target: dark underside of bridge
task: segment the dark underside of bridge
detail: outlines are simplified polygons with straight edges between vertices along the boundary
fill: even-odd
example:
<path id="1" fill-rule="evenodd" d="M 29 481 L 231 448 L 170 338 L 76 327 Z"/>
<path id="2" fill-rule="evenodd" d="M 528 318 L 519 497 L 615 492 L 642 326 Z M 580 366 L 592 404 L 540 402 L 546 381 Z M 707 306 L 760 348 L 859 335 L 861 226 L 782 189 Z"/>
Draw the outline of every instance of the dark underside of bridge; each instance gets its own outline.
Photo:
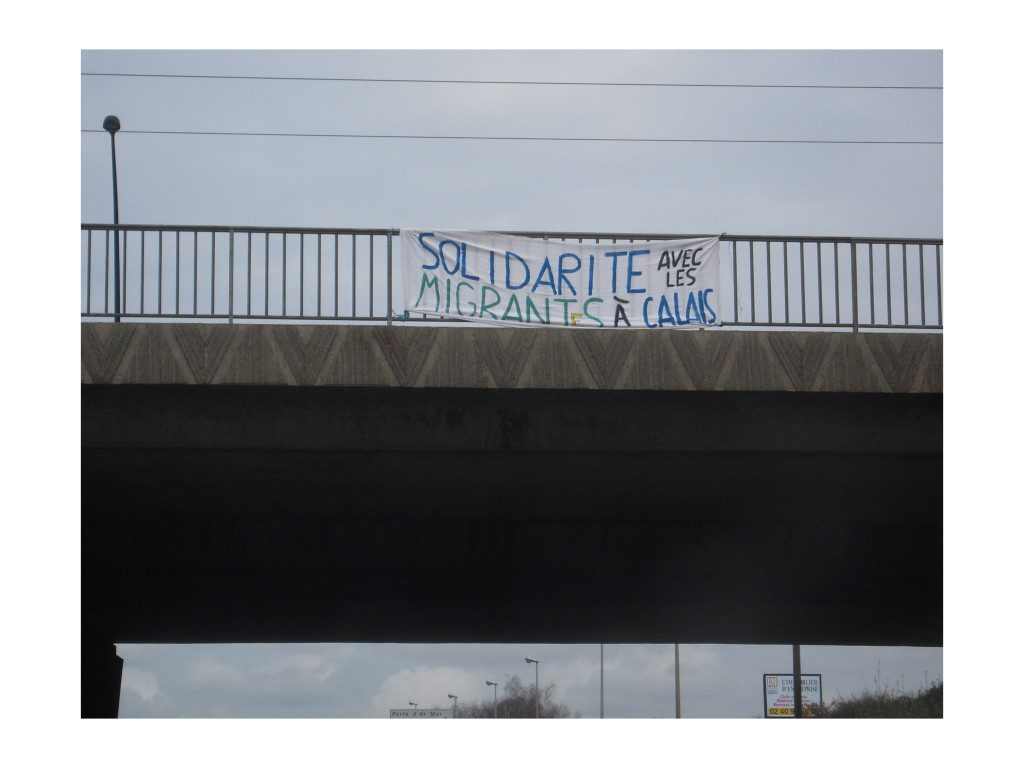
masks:
<path id="1" fill-rule="evenodd" d="M 111 663 L 111 642 L 640 642 L 942 645 L 942 395 L 594 391 L 83 385 L 83 660 L 98 666 Z"/>

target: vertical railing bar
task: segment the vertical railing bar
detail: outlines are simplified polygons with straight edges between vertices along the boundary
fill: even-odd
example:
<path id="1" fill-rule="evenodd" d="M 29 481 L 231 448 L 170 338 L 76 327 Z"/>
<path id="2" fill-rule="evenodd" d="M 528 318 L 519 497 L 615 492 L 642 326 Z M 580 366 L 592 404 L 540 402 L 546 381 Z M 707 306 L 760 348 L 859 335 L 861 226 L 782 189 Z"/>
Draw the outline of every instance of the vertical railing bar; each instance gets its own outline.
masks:
<path id="1" fill-rule="evenodd" d="M 106 248 L 104 270 L 104 313 L 110 313 L 109 303 L 110 273 L 110 229 L 105 230 L 105 242 Z"/>
<path id="2" fill-rule="evenodd" d="M 373 305 L 374 301 L 374 235 L 368 235 L 369 243 L 369 317 L 373 319 L 374 315 Z"/>
<path id="3" fill-rule="evenodd" d="M 334 315 L 336 319 L 339 314 L 339 300 L 340 286 L 339 263 L 339 241 L 338 234 L 334 234 L 334 309 Z"/>
<path id="4" fill-rule="evenodd" d="M 119 322 L 129 300 L 125 297 L 125 291 L 128 285 L 128 232 L 115 229 L 114 236 L 120 245 L 115 249 L 115 257 L 119 256 L 116 251 L 121 250 L 121 260 L 115 259 L 115 267 L 121 266 L 115 269 L 115 278 L 118 282 L 117 293 L 114 298 L 114 312 L 117 316 Z"/>
<path id="5" fill-rule="evenodd" d="M 211 231 L 211 301 L 210 314 L 212 315 L 216 314 L 215 305 L 215 292 L 216 260 L 215 255 L 216 251 L 215 247 L 216 243 L 216 232 Z"/>
<path id="6" fill-rule="evenodd" d="M 387 318 L 386 322 L 389 327 L 392 323 L 393 307 L 393 289 L 392 284 L 393 268 L 392 255 L 393 257 L 392 238 L 390 231 L 387 235 Z"/>
<path id="7" fill-rule="evenodd" d="M 804 242 L 800 241 L 800 269 L 801 277 L 800 281 L 801 293 L 801 322 L 807 323 L 806 312 L 806 287 Z"/>
<path id="8" fill-rule="evenodd" d="M 942 318 L 942 291 L 941 268 L 941 258 L 940 254 L 941 246 L 938 244 L 935 245 L 936 267 L 937 308 L 938 312 L 938 319 L 937 323 L 941 328 L 943 323 Z"/>
<path id="9" fill-rule="evenodd" d="M 824 325 L 823 310 L 823 295 L 822 272 L 821 240 L 816 243 L 817 261 L 817 272 L 818 294 L 818 322 Z"/>
<path id="10" fill-rule="evenodd" d="M 162 248 L 163 230 L 158 230 L 158 310 L 157 314 L 161 316 L 163 315 L 162 308 L 162 299 L 163 293 L 162 289 L 163 263 Z"/>
<path id="11" fill-rule="evenodd" d="M 833 242 L 834 252 L 834 278 L 835 300 L 835 323 L 837 327 L 841 324 L 840 307 L 839 269 L 838 240 Z"/>
<path id="12" fill-rule="evenodd" d="M 851 270 L 852 290 L 853 310 L 852 325 L 854 333 L 859 331 L 859 292 L 858 279 L 857 256 L 857 247 L 855 241 L 851 240 Z"/>
<path id="13" fill-rule="evenodd" d="M 287 233 L 282 231 L 282 308 L 281 313 L 282 317 L 287 317 L 287 303 L 286 299 L 287 277 Z"/>
<path id="14" fill-rule="evenodd" d="M 790 301 L 788 279 L 788 275 L 789 271 L 788 266 L 788 242 L 784 241 L 784 295 L 785 323 L 788 324 L 790 320 L 790 311 L 789 309 Z"/>
<path id="15" fill-rule="evenodd" d="M 127 296 L 128 274 L 130 263 L 128 248 L 128 232 L 126 230 L 121 233 L 117 234 L 122 243 L 120 248 L 122 269 L 121 270 L 120 300 L 117 312 L 120 316 L 127 311 Z M 123 234 L 123 237 L 119 236 Z"/>
<path id="16" fill-rule="evenodd" d="M 766 249 L 766 260 L 767 282 L 768 292 L 767 296 L 768 314 L 768 319 L 767 323 L 771 326 L 773 319 L 772 284 L 771 273 L 771 246 L 770 241 L 765 241 Z"/>
<path id="17" fill-rule="evenodd" d="M 198 230 L 193 233 L 193 244 L 194 248 L 193 259 L 193 315 L 198 315 Z"/>
<path id="18" fill-rule="evenodd" d="M 749 247 L 750 267 L 749 275 L 750 277 L 751 304 L 751 322 L 756 322 L 756 298 L 755 275 L 754 240 L 748 242 Z"/>
<path id="19" fill-rule="evenodd" d="M 145 247 L 145 231 L 141 229 L 140 234 L 140 299 L 139 314 L 145 314 Z"/>
<path id="20" fill-rule="evenodd" d="M 175 234 L 175 316 L 180 315 L 180 231 L 176 229 Z"/>
<path id="21" fill-rule="evenodd" d="M 873 244 L 869 242 L 868 246 L 869 256 L 869 276 L 870 298 L 871 305 L 870 308 L 870 321 L 873 326 L 875 323 L 875 303 L 874 286 L 875 282 L 874 277 L 874 267 Z M 887 265 L 888 263 L 888 255 L 887 257 Z"/>
<path id="22" fill-rule="evenodd" d="M 91 315 L 91 292 L 92 252 L 93 229 L 87 230 L 87 290 L 86 313 Z"/>
<path id="23" fill-rule="evenodd" d="M 738 267 L 736 241 L 732 241 L 732 248 L 733 270 L 734 315 L 733 322 L 739 322 L 738 305 Z"/>
<path id="24" fill-rule="evenodd" d="M 351 234 L 352 248 L 352 310 L 351 315 L 354 319 L 358 314 L 357 309 L 357 249 L 356 245 L 357 235 Z"/>
<path id="25" fill-rule="evenodd" d="M 269 242 L 270 232 L 265 232 L 265 257 L 264 280 L 264 315 L 268 317 L 270 313 L 269 308 Z"/>
<path id="26" fill-rule="evenodd" d="M 921 326 L 927 325 L 926 318 L 925 274 L 923 250 L 923 244 L 919 244 L 919 280 L 921 307 Z M 902 243 L 902 248 L 904 255 L 904 260 L 906 257 L 906 243 Z"/>
<path id="27" fill-rule="evenodd" d="M 317 235 L 317 249 L 318 253 L 317 266 L 317 316 L 322 316 L 322 236 L 319 232 Z"/>
<path id="28" fill-rule="evenodd" d="M 902 262 L 903 280 L 904 318 L 904 326 L 909 326 L 909 311 L 908 288 L 908 269 L 906 255 L 904 251 Z"/>
<path id="29" fill-rule="evenodd" d="M 889 245 L 887 242 L 886 247 L 886 285 L 887 307 L 887 325 L 892 325 L 892 312 L 891 289 L 891 259 Z"/>
<path id="30" fill-rule="evenodd" d="M 299 233 L 300 245 L 300 279 L 299 283 L 300 291 L 300 311 L 299 318 L 304 317 L 304 275 L 305 271 L 304 264 L 304 233 Z"/>
<path id="31" fill-rule="evenodd" d="M 228 319 L 228 324 L 233 324 L 234 314 L 233 308 L 234 302 L 234 234 L 234 230 L 228 231 L 229 241 L 229 261 L 228 278 L 229 282 L 228 291 L 229 296 Z"/>
<path id="32" fill-rule="evenodd" d="M 252 303 L 252 233 L 251 231 L 247 233 L 247 292 L 246 315 L 252 317 L 251 301 Z"/>

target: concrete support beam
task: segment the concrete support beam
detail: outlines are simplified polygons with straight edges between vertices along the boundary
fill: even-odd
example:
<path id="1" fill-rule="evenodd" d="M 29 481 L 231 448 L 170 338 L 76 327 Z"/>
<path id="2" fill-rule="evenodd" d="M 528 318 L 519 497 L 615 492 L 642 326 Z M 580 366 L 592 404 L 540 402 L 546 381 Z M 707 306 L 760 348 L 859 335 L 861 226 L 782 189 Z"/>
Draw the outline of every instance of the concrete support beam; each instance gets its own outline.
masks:
<path id="1" fill-rule="evenodd" d="M 117 655 L 115 644 L 83 635 L 82 645 L 81 714 L 82 718 L 114 718 L 118 717 L 123 665 L 123 660 Z"/>

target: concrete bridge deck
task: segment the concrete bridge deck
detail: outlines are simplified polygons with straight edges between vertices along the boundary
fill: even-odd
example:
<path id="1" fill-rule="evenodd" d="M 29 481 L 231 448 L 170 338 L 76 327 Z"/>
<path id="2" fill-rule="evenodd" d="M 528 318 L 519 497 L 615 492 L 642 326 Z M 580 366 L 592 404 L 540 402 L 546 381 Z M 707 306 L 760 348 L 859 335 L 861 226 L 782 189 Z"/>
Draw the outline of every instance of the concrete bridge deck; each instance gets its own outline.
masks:
<path id="1" fill-rule="evenodd" d="M 87 384 L 195 384 L 372 387 L 415 387 L 793 392 L 940 393 L 942 386 L 942 334 L 759 331 L 565 330 L 395 325 L 136 324 L 82 323 L 82 383 Z"/>
<path id="2" fill-rule="evenodd" d="M 100 694 L 115 669 L 114 642 L 418 641 L 701 642 L 939 645 L 942 641 L 942 335 L 716 331 L 588 331 L 427 327 L 83 323 L 82 329 L 83 710 L 110 712 Z"/>

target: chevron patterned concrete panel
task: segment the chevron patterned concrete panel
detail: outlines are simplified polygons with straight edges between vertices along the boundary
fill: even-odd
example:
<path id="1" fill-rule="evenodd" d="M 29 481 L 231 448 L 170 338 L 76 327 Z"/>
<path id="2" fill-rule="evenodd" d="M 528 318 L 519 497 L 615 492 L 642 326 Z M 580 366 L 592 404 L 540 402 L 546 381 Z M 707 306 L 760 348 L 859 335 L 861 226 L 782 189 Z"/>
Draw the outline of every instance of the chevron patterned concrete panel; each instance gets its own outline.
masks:
<path id="1" fill-rule="evenodd" d="M 82 323 L 81 328 L 81 379 L 84 384 L 202 384 L 492 388 L 838 392 L 942 392 L 942 338 L 941 334 L 768 332 L 761 331 L 563 330 L 514 328 L 377 326 Z"/>

